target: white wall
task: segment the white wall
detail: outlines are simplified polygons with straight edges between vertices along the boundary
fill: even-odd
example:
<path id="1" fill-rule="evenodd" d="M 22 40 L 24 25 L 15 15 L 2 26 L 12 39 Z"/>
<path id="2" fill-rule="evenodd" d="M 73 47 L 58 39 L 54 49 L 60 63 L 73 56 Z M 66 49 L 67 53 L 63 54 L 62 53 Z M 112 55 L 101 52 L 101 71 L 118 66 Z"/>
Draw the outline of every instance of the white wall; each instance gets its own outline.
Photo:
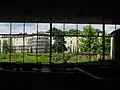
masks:
<path id="1" fill-rule="evenodd" d="M 66 47 L 70 47 L 72 53 L 73 52 L 77 52 L 77 37 L 65 37 L 66 45 L 65 43 Z M 70 51 L 69 49 L 68 51 Z"/>

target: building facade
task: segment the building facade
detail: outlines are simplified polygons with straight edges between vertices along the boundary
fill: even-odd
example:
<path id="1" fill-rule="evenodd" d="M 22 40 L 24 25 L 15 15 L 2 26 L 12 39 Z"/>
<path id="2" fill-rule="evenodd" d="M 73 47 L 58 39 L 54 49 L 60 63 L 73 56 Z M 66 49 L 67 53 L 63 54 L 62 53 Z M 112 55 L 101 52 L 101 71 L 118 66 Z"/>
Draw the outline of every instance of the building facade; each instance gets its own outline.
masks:
<path id="1" fill-rule="evenodd" d="M 49 44 L 50 40 L 49 40 L 48 36 L 37 36 L 39 37 L 35 36 L 27 36 L 27 35 L 23 37 L 24 36 L 11 36 L 13 35 L 9 36 L 7 35 L 5 36 L 0 36 L 0 50 L 2 53 L 3 49 L 4 41 L 6 41 L 8 46 L 8 48 L 13 48 L 11 49 L 15 52 L 19 52 L 20 53 L 24 52 L 31 53 L 29 52 L 34 53 L 37 51 L 38 52 L 47 52 L 49 49 Z"/>
<path id="2" fill-rule="evenodd" d="M 1 36 L 0 39 L 0 50 L 3 51 L 4 40 L 5 41 L 7 42 L 8 48 L 12 48 L 12 50 L 14 50 L 16 52 L 24 52 L 22 51 L 27 52 L 27 50 L 29 47 L 29 45 L 27 43 L 29 39 L 30 38 L 32 37 L 24 36 L 25 37 L 21 36 L 10 36 L 6 35 L 8 36 Z"/>
<path id="3" fill-rule="evenodd" d="M 77 52 L 78 50 L 77 44 L 78 46 L 77 42 L 78 38 L 76 37 L 65 37 L 66 45 L 65 43 L 67 50 L 67 52 Z"/>
<path id="4" fill-rule="evenodd" d="M 20 35 L 21 36 L 1 36 L 0 39 L 0 47 L 2 48 L 0 48 L 2 52 L 3 42 L 5 39 L 8 43 L 8 46 L 13 48 L 15 52 L 21 52 L 19 53 L 26 52 L 30 53 L 43 52 L 49 52 L 50 50 L 50 37 L 48 33 L 47 34 L 46 36 L 45 34 L 47 33 L 42 33 L 43 35 L 39 36 L 41 35 L 35 36 L 27 36 L 29 35 L 24 36 L 24 37 Z M 78 39 L 79 41 L 80 37 L 69 37 L 65 36 L 64 38 L 66 42 L 65 45 L 67 49 L 66 53 L 67 52 L 72 52 L 77 53 L 75 52 L 80 52 L 79 48 L 78 47 Z M 52 37 L 52 44 L 54 44 L 54 40 Z"/>
<path id="5" fill-rule="evenodd" d="M 49 52 L 50 46 L 50 40 L 48 36 L 35 36 L 31 37 L 28 41 L 29 42 L 27 42 L 30 47 L 30 52 L 35 52 L 33 53 L 38 52 Z"/>

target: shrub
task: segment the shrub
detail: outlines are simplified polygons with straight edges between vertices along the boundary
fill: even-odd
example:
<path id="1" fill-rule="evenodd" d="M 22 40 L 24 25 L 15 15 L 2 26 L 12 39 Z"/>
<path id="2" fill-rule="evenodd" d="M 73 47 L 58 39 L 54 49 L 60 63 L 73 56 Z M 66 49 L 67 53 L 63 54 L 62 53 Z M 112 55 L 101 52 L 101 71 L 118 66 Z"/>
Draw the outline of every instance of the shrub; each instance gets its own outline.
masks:
<path id="1" fill-rule="evenodd" d="M 6 54 L 1 53 L 0 56 L 0 60 L 7 59 L 8 55 Z"/>

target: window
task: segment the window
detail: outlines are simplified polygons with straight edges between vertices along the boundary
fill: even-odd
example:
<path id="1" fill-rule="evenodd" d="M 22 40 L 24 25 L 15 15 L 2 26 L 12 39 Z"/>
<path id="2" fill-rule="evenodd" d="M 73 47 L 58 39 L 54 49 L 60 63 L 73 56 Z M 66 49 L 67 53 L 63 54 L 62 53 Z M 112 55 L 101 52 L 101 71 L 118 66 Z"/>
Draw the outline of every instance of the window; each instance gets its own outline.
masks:
<path id="1" fill-rule="evenodd" d="M 16 38 L 16 41 L 18 41 L 18 38 Z"/>
<path id="2" fill-rule="evenodd" d="M 111 54 L 111 37 L 114 37 L 114 35 L 109 34 L 111 33 L 120 27 L 120 25 L 109 24 L 105 24 L 105 28 L 103 30 L 103 24 L 79 24 L 78 22 L 71 24 L 73 23 L 66 23 L 62 22 L 64 23 L 51 23 L 53 24 L 47 23 L 4 23 L 6 24 L 4 29 L 6 29 L 3 32 L 2 27 L 3 26 L 0 26 L 1 29 L 0 34 L 4 34 L 7 36 L 1 36 L 1 45 L 6 44 L 6 47 L 8 42 L 7 43 L 5 42 L 3 43 L 2 40 L 7 40 L 12 37 L 17 37 L 15 42 L 14 40 L 11 45 L 8 45 L 10 47 L 8 48 L 12 47 L 7 55 L 8 55 L 6 60 L 2 59 L 0 62 L 15 62 L 18 60 L 22 62 L 23 63 L 35 63 L 40 62 L 45 64 L 56 63 L 62 63 L 66 61 L 68 62 L 75 63 L 91 62 L 98 61 L 98 59 L 105 59 L 103 60 L 111 59 L 110 52 Z M 4 51 L 2 47 L 2 45 L 1 47 L 1 52 L 3 52 Z M 3 25 L 4 24 L 0 24 L 1 25 Z"/>

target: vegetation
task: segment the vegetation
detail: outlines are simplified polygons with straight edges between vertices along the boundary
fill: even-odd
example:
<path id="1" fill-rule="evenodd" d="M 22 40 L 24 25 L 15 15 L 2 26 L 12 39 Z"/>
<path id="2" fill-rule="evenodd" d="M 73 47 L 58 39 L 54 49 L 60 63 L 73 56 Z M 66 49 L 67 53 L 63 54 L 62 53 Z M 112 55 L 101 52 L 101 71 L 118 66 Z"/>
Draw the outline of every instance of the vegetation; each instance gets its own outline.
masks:
<path id="1" fill-rule="evenodd" d="M 76 35 L 81 34 L 81 31 L 76 29 L 71 29 L 69 30 L 64 32 L 66 36 L 67 35 Z"/>
<path id="2" fill-rule="evenodd" d="M 11 59 L 11 62 L 18 62 L 22 63 L 24 59 L 24 63 L 35 63 L 40 62 L 45 63 L 49 63 L 50 57 L 49 58 L 49 53 L 42 53 L 37 55 L 35 54 L 24 54 L 24 55 L 21 53 L 22 54 L 18 53 L 10 53 L 12 54 L 8 53 L 5 55 L 2 53 L 0 55 L 0 62 L 10 62 Z M 94 55 L 90 55 L 92 56 L 86 55 L 76 55 L 72 53 L 63 53 L 65 54 L 61 53 L 57 54 L 59 53 L 53 53 L 52 56 L 52 62 L 55 63 L 62 63 L 66 61 L 71 63 L 80 62 L 85 62 L 94 61 L 98 61 L 98 57 L 100 56 Z M 108 55 L 106 55 L 105 58 L 108 59 L 111 57 Z M 3 57 L 6 56 L 6 58 Z M 11 54 L 11 58 L 10 56 Z"/>
<path id="3" fill-rule="evenodd" d="M 7 40 L 3 40 L 3 44 L 2 51 L 6 54 L 9 52 L 9 48 Z"/>
<path id="4" fill-rule="evenodd" d="M 99 36 L 103 33 L 101 33 L 102 31 L 97 29 L 97 30 L 88 25 L 89 26 L 86 26 L 84 27 L 82 33 L 81 31 L 82 35 L 86 35 L 86 37 L 83 37 L 79 38 L 78 43 L 79 43 L 78 46 L 80 50 L 80 53 L 85 54 L 102 54 L 103 52 L 103 48 L 102 50 L 103 46 L 103 38 L 102 37 L 96 37 L 96 34 L 98 36 L 99 34 Z M 105 38 L 105 53 L 108 54 L 110 53 L 110 38 Z"/>
<path id="5" fill-rule="evenodd" d="M 65 45 L 66 41 L 65 41 L 63 36 L 62 35 L 64 34 L 63 31 L 54 27 L 52 29 L 53 40 L 55 40 L 53 45 L 52 46 L 53 52 L 57 53 L 55 52 L 61 53 L 65 51 L 67 51 L 67 49 Z M 48 33 L 50 31 L 49 29 Z"/>
<path id="6" fill-rule="evenodd" d="M 94 28 L 88 25 L 83 28 L 83 30 L 70 29 L 70 30 L 62 32 L 64 31 L 61 30 L 56 28 L 52 28 L 52 37 L 54 41 L 54 44 L 52 46 L 52 62 L 55 63 L 63 63 L 65 61 L 73 63 L 78 62 L 84 62 L 93 61 L 97 61 L 99 57 L 99 56 L 97 55 L 102 53 L 103 42 L 103 38 L 101 37 L 97 37 L 95 36 L 102 35 L 102 31 L 98 29 L 94 29 Z M 30 53 L 12 53 L 15 52 L 11 47 L 10 49 L 7 40 L 4 40 L 3 42 L 2 51 L 4 51 L 0 53 L 0 62 L 9 62 L 11 60 L 13 62 L 23 62 L 23 59 L 25 63 L 37 63 L 35 62 L 49 63 L 50 58 L 50 54 L 48 50 L 48 46 L 46 44 L 46 49 L 44 53 L 33 53 L 33 50 L 31 46 L 30 51 Z M 78 49 L 79 49 L 77 53 L 71 52 L 68 53 L 67 50 L 66 45 L 65 47 L 66 42 L 63 35 L 65 34 L 66 35 L 72 35 L 70 34 L 76 35 L 80 34 L 83 35 L 87 36 L 85 37 L 80 37 L 78 40 Z M 105 38 L 105 54 L 108 54 L 105 57 L 105 59 L 109 59 L 110 57 L 109 52 L 110 54 L 110 38 Z M 50 30 L 49 30 L 46 32 L 50 32 Z"/>

